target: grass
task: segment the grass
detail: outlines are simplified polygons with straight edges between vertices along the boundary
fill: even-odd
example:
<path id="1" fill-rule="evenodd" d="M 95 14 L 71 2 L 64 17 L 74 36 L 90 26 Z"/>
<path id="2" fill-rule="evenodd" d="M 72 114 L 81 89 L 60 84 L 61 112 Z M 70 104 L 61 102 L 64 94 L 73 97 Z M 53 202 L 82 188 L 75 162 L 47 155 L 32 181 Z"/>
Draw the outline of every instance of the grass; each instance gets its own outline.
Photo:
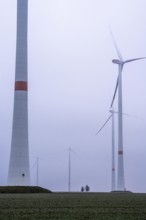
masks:
<path id="1" fill-rule="evenodd" d="M 83 220 L 146 220 L 146 194 L 132 194 L 128 193 L 124 194 L 120 193 L 49 193 L 47 194 L 0 194 L 0 220 L 19 220 L 23 219 L 28 220 Z"/>
<path id="2" fill-rule="evenodd" d="M 13 194 L 17 193 L 15 194 L 20 193 L 51 193 L 51 191 L 43 188 L 42 187 L 34 186 L 0 186 L 0 193 L 8 193 L 6 194 L 11 193 L 15 193 Z"/>

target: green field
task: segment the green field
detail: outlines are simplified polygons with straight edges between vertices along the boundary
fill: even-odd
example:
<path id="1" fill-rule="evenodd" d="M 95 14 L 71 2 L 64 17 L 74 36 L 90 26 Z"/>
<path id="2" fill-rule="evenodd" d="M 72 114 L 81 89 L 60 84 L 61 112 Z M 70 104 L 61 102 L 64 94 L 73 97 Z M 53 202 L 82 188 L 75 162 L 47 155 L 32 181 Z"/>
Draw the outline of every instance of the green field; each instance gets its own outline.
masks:
<path id="1" fill-rule="evenodd" d="M 116 220 L 146 220 L 146 194 L 114 193 L 49 193 L 47 194 L 0 194 L 0 220 L 19 220 L 23 219 L 28 220 L 47 220 L 45 219 L 54 220 Z"/>

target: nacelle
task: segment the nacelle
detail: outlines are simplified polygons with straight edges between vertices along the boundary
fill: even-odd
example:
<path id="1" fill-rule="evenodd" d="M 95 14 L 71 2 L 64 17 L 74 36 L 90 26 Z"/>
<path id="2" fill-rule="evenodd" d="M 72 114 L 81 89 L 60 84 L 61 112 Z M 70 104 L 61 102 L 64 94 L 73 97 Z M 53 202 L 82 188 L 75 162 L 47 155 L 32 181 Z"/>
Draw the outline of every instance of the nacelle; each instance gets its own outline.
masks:
<path id="1" fill-rule="evenodd" d="M 117 64 L 123 64 L 123 62 L 119 60 L 115 59 L 114 60 L 113 58 L 112 63 Z"/>

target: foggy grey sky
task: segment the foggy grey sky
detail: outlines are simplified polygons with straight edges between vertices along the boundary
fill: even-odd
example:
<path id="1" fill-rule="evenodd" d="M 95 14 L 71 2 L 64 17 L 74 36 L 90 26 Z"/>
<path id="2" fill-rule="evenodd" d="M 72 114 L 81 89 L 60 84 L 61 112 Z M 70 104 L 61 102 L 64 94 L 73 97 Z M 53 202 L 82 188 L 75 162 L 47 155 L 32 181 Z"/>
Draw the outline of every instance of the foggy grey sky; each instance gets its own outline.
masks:
<path id="1" fill-rule="evenodd" d="M 68 189 L 68 148 L 71 147 L 79 156 L 72 154 L 72 190 L 77 191 L 84 185 L 88 184 L 92 191 L 110 191 L 111 187 L 111 124 L 110 122 L 98 137 L 94 135 L 109 115 L 109 109 L 115 86 L 118 72 L 117 65 L 112 64 L 111 60 L 117 56 L 109 31 L 110 25 L 124 59 L 146 56 L 146 15 L 145 11 L 146 5 L 146 0 L 33 0 L 29 0 L 28 37 L 28 66 L 29 88 L 29 139 L 31 180 L 32 184 L 36 185 L 36 169 L 33 165 L 37 157 L 40 157 L 39 178 L 39 185 L 54 190 L 60 191 Z M 123 112 L 137 116 L 143 120 L 128 117 L 124 117 L 124 140 L 125 184 L 127 189 L 136 192 L 146 192 L 146 118 L 145 114 L 146 110 L 146 60 L 136 62 L 125 65 L 123 72 Z M 0 7 L 0 79 L 0 181 L 0 185 L 6 185 L 10 151 L 13 107 L 15 67 L 16 27 L 16 0 L 0 0 Z M 117 109 L 117 97 L 113 108 Z M 116 136 L 117 134 L 117 115 L 116 117 Z"/>

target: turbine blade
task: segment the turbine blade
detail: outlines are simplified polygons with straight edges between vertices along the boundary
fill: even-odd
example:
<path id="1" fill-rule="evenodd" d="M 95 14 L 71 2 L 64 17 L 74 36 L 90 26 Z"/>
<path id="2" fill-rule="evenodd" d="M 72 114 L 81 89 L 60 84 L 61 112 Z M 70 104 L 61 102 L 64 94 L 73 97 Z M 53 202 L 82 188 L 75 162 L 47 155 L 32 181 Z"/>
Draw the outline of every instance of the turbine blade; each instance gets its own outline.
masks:
<path id="1" fill-rule="evenodd" d="M 36 166 L 37 162 L 36 159 L 35 161 L 31 169 L 32 169 Z"/>
<path id="2" fill-rule="evenodd" d="M 114 93 L 113 97 L 110 108 L 114 107 L 113 106 L 113 105 L 117 91 L 119 82 L 119 76 L 118 74 L 117 81 Z M 124 64 L 120 64 L 121 66 L 121 72 L 122 72 Z"/>
<path id="3" fill-rule="evenodd" d="M 137 116 L 125 113 L 122 113 L 122 115 L 130 117 L 135 118 L 139 120 L 144 120 L 141 118 L 137 117 Z M 118 111 L 111 111 L 114 113 L 118 114 Z"/>
<path id="4" fill-rule="evenodd" d="M 144 59 L 146 59 L 146 57 L 142 57 L 140 58 L 130 59 L 123 62 L 126 63 L 127 63 L 139 60 Z"/>
<path id="5" fill-rule="evenodd" d="M 97 136 L 100 132 L 105 126 L 108 122 L 112 116 L 112 114 L 111 114 L 106 121 L 98 131 L 96 134 Z"/>
<path id="6" fill-rule="evenodd" d="M 143 121 L 143 119 L 138 117 L 134 115 L 123 113 L 123 115 L 134 118 L 138 120 Z"/>
<path id="7" fill-rule="evenodd" d="M 71 149 L 71 152 L 75 154 L 73 155 L 75 155 L 80 158 L 80 157 L 76 152 Z"/>
<path id="8" fill-rule="evenodd" d="M 119 81 L 118 83 L 119 80 L 119 77 L 118 75 L 116 85 L 113 97 L 110 107 L 111 108 L 112 108 L 115 98 L 118 86 Z"/>
<path id="9" fill-rule="evenodd" d="M 80 156 L 73 150 L 72 149 L 70 146 L 67 150 L 71 152 L 72 153 L 73 153 L 80 158 Z"/>
<path id="10" fill-rule="evenodd" d="M 114 45 L 119 59 L 121 60 L 119 61 L 123 61 L 123 59 L 119 49 L 116 42 L 111 29 L 110 30 L 111 34 Z"/>

